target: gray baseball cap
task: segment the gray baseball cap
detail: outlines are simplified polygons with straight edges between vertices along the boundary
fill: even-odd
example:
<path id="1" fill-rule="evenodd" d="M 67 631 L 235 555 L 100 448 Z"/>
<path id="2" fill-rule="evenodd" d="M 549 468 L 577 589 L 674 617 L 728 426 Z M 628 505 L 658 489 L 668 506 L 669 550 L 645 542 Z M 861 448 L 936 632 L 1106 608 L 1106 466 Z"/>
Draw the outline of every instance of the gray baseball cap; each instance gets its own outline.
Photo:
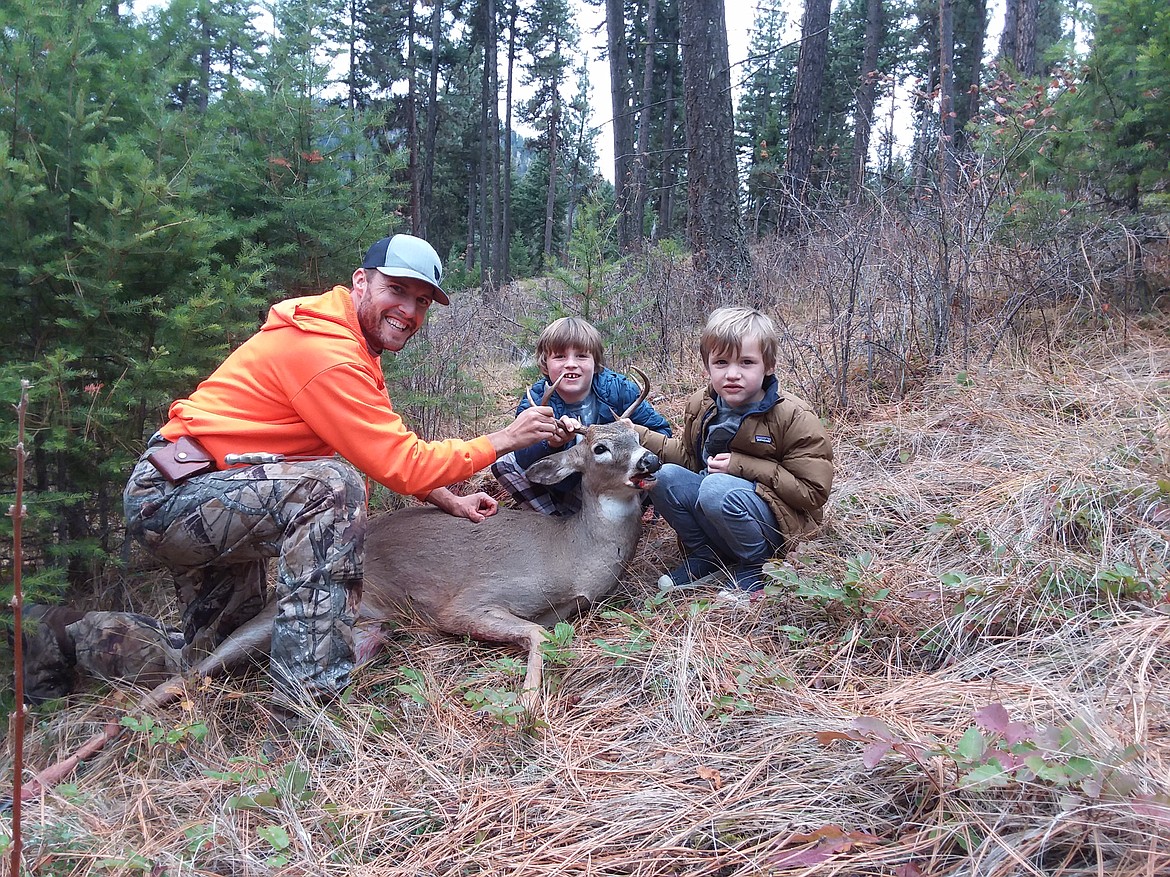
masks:
<path id="1" fill-rule="evenodd" d="M 437 253 L 431 245 L 423 239 L 408 234 L 397 234 L 391 237 L 381 239 L 370 247 L 362 264 L 362 268 L 375 269 L 387 276 L 422 280 L 433 288 L 433 301 L 449 306 L 449 298 L 440 285 L 442 278 L 442 263 Z"/>

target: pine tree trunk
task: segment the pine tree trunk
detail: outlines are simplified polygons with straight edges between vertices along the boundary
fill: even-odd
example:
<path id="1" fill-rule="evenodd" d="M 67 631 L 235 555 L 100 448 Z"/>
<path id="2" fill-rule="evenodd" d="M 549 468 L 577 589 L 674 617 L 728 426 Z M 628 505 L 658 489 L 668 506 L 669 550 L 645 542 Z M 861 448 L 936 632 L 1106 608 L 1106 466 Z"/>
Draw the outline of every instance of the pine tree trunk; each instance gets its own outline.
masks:
<path id="1" fill-rule="evenodd" d="M 734 149 L 734 128 L 724 0 L 681 0 L 680 23 L 687 143 L 688 205 L 688 238 L 696 270 L 707 276 L 714 288 L 704 287 L 707 306 L 721 298 L 719 291 L 741 290 L 751 282 L 753 270 L 738 206 L 738 180 Z"/>
<path id="2" fill-rule="evenodd" d="M 661 163 L 660 197 L 657 208 L 658 224 L 652 237 L 656 240 L 670 237 L 674 230 L 674 193 L 679 163 L 676 146 L 675 115 L 676 106 L 674 73 L 679 67 L 679 39 L 676 19 L 669 17 L 663 22 L 667 61 L 666 89 L 664 99 L 665 113 L 662 125 L 660 145 Z"/>
<path id="3" fill-rule="evenodd" d="M 1005 15 L 1003 29 L 1001 33 L 999 48 L 999 59 L 1009 61 L 1018 66 L 1018 37 L 1020 0 L 1005 0 Z"/>
<path id="4" fill-rule="evenodd" d="M 850 180 L 849 201 L 854 204 L 858 203 L 863 189 L 873 122 L 873 114 L 877 80 L 877 70 L 883 15 L 882 0 L 867 0 L 867 15 L 861 75 L 858 94 L 853 146 L 853 163 Z"/>
<path id="5" fill-rule="evenodd" d="M 428 238 L 430 215 L 433 209 L 434 170 L 437 135 L 439 62 L 442 34 L 443 0 L 433 0 L 430 28 L 431 36 L 431 58 L 427 100 L 427 114 L 421 192 L 420 237 Z"/>
<path id="6" fill-rule="evenodd" d="M 212 31 L 207 9 L 201 8 L 198 14 L 198 19 L 200 30 L 200 49 L 199 53 L 200 69 L 200 77 L 196 108 L 202 113 L 207 112 L 211 87 L 212 47 Z M 115 19 L 117 15 L 115 6 Z"/>
<path id="7" fill-rule="evenodd" d="M 778 225 L 782 232 L 791 234 L 797 231 L 802 221 L 802 210 L 807 203 L 816 133 L 820 112 L 827 53 L 830 0 L 807 0 L 802 25 L 802 36 L 793 97 L 788 148 L 784 165 L 784 176 L 788 189 L 788 197 L 781 209 Z"/>
<path id="8" fill-rule="evenodd" d="M 416 74 L 417 52 L 414 38 L 415 28 L 414 5 L 409 6 L 407 22 L 407 45 L 406 74 L 408 81 L 407 109 L 408 117 L 408 170 L 410 190 L 410 201 L 409 208 L 412 234 L 419 235 L 421 231 L 421 179 L 420 148 L 418 122 L 418 99 L 416 87 Z"/>
<path id="9" fill-rule="evenodd" d="M 559 72 L 551 90 L 552 102 L 549 115 L 548 132 L 548 163 L 549 171 L 546 197 L 543 242 L 543 265 L 552 265 L 552 248 L 555 217 L 557 174 L 560 159 L 558 154 L 559 146 L 558 136 L 560 124 L 560 102 L 559 97 L 560 79 Z M 559 37 L 555 40 L 555 52 L 560 53 L 561 45 Z"/>
<path id="10" fill-rule="evenodd" d="M 1037 55 L 1037 24 L 1039 5 L 1039 0 L 1020 0 L 1018 31 L 1018 47 L 1017 68 L 1021 75 L 1030 77 L 1038 74 L 1039 70 Z"/>
<path id="11" fill-rule="evenodd" d="M 644 236 L 644 220 L 648 183 L 650 111 L 653 99 L 654 52 L 657 4 L 656 0 L 648 0 L 646 19 L 646 32 L 647 36 L 643 64 L 643 75 L 638 126 L 638 138 L 633 177 L 634 189 L 632 200 L 632 224 L 633 242 L 640 244 Z"/>
<path id="12" fill-rule="evenodd" d="M 509 24 L 506 99 L 505 107 L 503 208 L 501 234 L 502 243 L 501 266 L 501 282 L 507 282 L 510 276 L 511 210 L 513 175 L 512 161 L 513 101 L 514 74 L 516 54 L 516 33 L 519 8 L 517 0 L 512 0 L 509 10 Z"/>
<path id="13" fill-rule="evenodd" d="M 630 78 L 623 4 L 622 0 L 605 0 L 612 108 L 613 112 L 615 208 L 617 214 L 617 235 L 619 249 L 624 252 L 630 248 L 633 237 L 632 232 L 631 173 L 634 144 Z"/>
<path id="14" fill-rule="evenodd" d="M 488 149 L 490 173 L 489 179 L 491 258 L 491 301 L 498 301 L 498 289 L 503 275 L 502 210 L 502 165 L 499 105 L 499 73 L 498 56 L 499 34 L 495 0 L 489 0 L 487 45 L 489 58 L 488 65 L 489 74 L 488 93 L 490 98 L 489 107 Z"/>
<path id="15" fill-rule="evenodd" d="M 495 0 L 481 0 L 483 23 L 484 55 L 481 83 L 481 133 L 480 154 L 481 158 L 480 187 L 480 254 L 481 286 L 484 302 L 491 303 L 497 302 L 497 280 L 494 273 L 495 259 L 496 227 L 499 214 L 498 193 L 498 119 L 495 10 Z"/>
<path id="16" fill-rule="evenodd" d="M 966 12 L 966 26 L 959 42 L 965 43 L 965 60 L 960 69 L 964 76 L 956 85 L 955 102 L 955 155 L 964 155 L 970 153 L 967 126 L 978 113 L 980 108 L 982 60 L 986 34 L 987 9 L 986 0 L 965 0 Z"/>

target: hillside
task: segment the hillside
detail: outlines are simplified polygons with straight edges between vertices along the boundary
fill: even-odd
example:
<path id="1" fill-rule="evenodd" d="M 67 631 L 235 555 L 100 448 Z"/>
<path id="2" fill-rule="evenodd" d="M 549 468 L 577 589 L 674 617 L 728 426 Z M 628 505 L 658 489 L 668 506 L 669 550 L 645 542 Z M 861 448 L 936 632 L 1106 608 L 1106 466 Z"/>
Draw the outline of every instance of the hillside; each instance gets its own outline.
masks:
<path id="1" fill-rule="evenodd" d="M 672 534 L 658 522 L 619 592 L 550 648 L 543 700 L 533 716 L 513 705 L 522 664 L 514 651 L 402 628 L 381 658 L 363 668 L 347 700 L 289 732 L 268 717 L 269 687 L 262 674 L 194 685 L 180 705 L 144 719 L 65 786 L 24 807 L 26 862 L 35 874 L 608 875 L 1154 875 L 1170 870 L 1170 347 L 1165 323 L 1152 320 L 1050 347 L 1043 368 L 1000 356 L 985 369 L 941 370 L 904 398 L 834 422 L 838 472 L 823 533 L 777 566 L 765 595 L 752 601 L 722 602 L 714 591 L 658 594 L 653 580 L 675 560 Z M 98 693 L 34 714 L 25 751 L 29 766 L 46 765 L 88 736 L 132 696 Z M 662 410 L 678 414 L 689 377 L 660 381 Z"/>

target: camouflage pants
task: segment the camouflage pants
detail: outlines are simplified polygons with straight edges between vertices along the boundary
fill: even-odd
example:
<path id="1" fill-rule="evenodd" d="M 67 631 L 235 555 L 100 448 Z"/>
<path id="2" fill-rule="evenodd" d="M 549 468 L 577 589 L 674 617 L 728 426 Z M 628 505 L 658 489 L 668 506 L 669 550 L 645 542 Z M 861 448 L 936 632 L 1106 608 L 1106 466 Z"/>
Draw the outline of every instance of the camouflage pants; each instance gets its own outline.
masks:
<path id="1" fill-rule="evenodd" d="M 184 632 L 184 659 L 194 664 L 265 606 L 267 558 L 278 557 L 275 600 L 279 601 L 270 650 L 272 672 L 279 684 L 294 693 L 304 689 L 325 695 L 342 690 L 354 665 L 353 630 L 361 595 L 362 561 L 366 519 L 365 481 L 353 466 L 336 459 L 256 465 L 203 474 L 173 486 L 150 464 L 147 453 L 135 467 L 124 493 L 128 532 L 173 572 Z"/>
<path id="2" fill-rule="evenodd" d="M 108 611 L 83 612 L 66 607 L 27 604 L 24 611 L 25 628 L 22 632 L 24 649 L 23 675 L 25 699 L 34 705 L 73 692 L 80 678 L 126 681 L 151 688 L 182 672 L 181 639 L 155 619 L 135 613 Z"/>

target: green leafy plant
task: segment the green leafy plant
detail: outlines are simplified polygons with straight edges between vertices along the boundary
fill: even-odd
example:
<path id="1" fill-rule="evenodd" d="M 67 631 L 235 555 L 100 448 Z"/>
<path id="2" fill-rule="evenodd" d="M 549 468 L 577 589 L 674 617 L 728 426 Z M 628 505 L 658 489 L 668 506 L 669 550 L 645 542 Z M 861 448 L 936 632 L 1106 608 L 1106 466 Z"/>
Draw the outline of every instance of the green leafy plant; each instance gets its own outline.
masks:
<path id="1" fill-rule="evenodd" d="M 181 746 L 191 741 L 200 742 L 208 735 L 208 726 L 203 721 L 196 721 L 169 728 L 160 724 L 148 715 L 122 717 L 120 724 L 136 733 L 142 734 L 146 739 L 149 746 L 165 745 L 170 746 Z"/>
<path id="2" fill-rule="evenodd" d="M 186 850 L 193 856 L 197 856 L 205 849 L 215 844 L 215 830 L 213 826 L 205 823 L 198 823 L 184 829 L 183 834 L 187 841 Z"/>
<path id="3" fill-rule="evenodd" d="M 268 857 L 268 862 L 275 867 L 281 867 L 289 862 L 288 852 L 291 845 L 291 839 L 286 829 L 278 826 L 265 826 L 258 829 L 258 836 L 270 846 L 274 853 Z"/>
<path id="4" fill-rule="evenodd" d="M 553 629 L 545 634 L 545 639 L 540 648 L 543 657 L 546 662 L 559 666 L 566 666 L 579 656 L 571 647 L 575 634 L 575 630 L 572 624 L 563 621 L 557 623 Z"/>
<path id="5" fill-rule="evenodd" d="M 430 702 L 425 689 L 425 678 L 420 671 L 407 667 L 399 667 L 398 672 L 405 680 L 394 685 L 394 689 L 420 705 L 427 706 Z"/>
<path id="6" fill-rule="evenodd" d="M 230 797 L 225 804 L 229 810 L 258 810 L 274 808 L 284 803 L 294 805 L 309 802 L 314 798 L 315 792 L 310 785 L 310 773 L 296 762 L 289 762 L 281 773 L 273 780 L 267 758 L 234 757 L 228 762 L 238 767 L 227 771 L 204 770 L 205 776 L 237 783 L 243 786 L 264 786 L 260 791 Z"/>
<path id="7" fill-rule="evenodd" d="M 1135 796 L 1139 785 L 1122 768 L 1138 754 L 1134 747 L 1127 747 L 1112 762 L 1085 754 L 1092 748 L 1086 730 L 1077 722 L 1042 730 L 1023 722 L 1012 721 L 1004 705 L 995 702 L 974 712 L 974 722 L 954 746 L 938 741 L 908 740 L 877 718 L 859 717 L 849 730 L 817 732 L 817 739 L 823 746 L 842 739 L 861 743 L 863 763 L 871 769 L 890 753 L 901 754 L 918 765 L 937 788 L 939 781 L 929 765 L 939 756 L 951 762 L 959 789 L 975 790 L 1042 785 L 1057 791 L 1076 790 L 1095 800 L 1106 796 L 1112 799 L 1131 798 L 1141 804 L 1148 803 L 1143 796 Z"/>
<path id="8" fill-rule="evenodd" d="M 463 695 L 465 701 L 481 714 L 492 718 L 508 727 L 518 727 L 525 716 L 526 710 L 518 701 L 516 693 L 495 688 L 467 689 Z"/>
<path id="9" fill-rule="evenodd" d="M 111 857 L 98 859 L 94 866 L 100 871 L 123 872 L 127 870 L 135 870 L 145 874 L 154 873 L 154 863 L 140 854 L 132 854 L 125 857 Z"/>
<path id="10" fill-rule="evenodd" d="M 234 769 L 223 771 L 204 769 L 203 774 L 211 778 L 244 784 L 254 784 L 262 781 L 267 777 L 268 759 L 262 756 L 256 758 L 249 756 L 234 756 L 229 759 L 229 764 L 236 766 Z"/>
<path id="11" fill-rule="evenodd" d="M 847 558 L 845 574 L 839 582 L 823 572 L 805 576 L 792 569 L 785 567 L 771 568 L 768 574 L 771 580 L 767 588 L 793 593 L 798 597 L 810 600 L 827 607 L 838 606 L 851 615 L 859 617 L 873 616 L 877 611 L 879 604 L 889 595 L 889 589 L 885 587 L 873 588 L 873 577 L 869 571 L 873 561 L 872 553 L 864 552 Z"/>
<path id="12" fill-rule="evenodd" d="M 787 689 L 793 687 L 795 680 L 780 671 L 773 658 L 759 651 L 752 651 L 749 656 L 751 660 L 737 666 L 734 672 L 732 689 L 714 697 L 711 704 L 704 713 L 705 718 L 717 717 L 721 723 L 726 723 L 737 714 L 756 711 L 751 697 L 765 688 L 778 687 Z"/>
<path id="13" fill-rule="evenodd" d="M 1153 582 L 1146 579 L 1136 567 L 1118 561 L 1111 567 L 1100 570 L 1095 574 L 1092 581 L 1099 593 L 1113 597 L 1128 598 L 1148 598 L 1156 593 Z"/>

